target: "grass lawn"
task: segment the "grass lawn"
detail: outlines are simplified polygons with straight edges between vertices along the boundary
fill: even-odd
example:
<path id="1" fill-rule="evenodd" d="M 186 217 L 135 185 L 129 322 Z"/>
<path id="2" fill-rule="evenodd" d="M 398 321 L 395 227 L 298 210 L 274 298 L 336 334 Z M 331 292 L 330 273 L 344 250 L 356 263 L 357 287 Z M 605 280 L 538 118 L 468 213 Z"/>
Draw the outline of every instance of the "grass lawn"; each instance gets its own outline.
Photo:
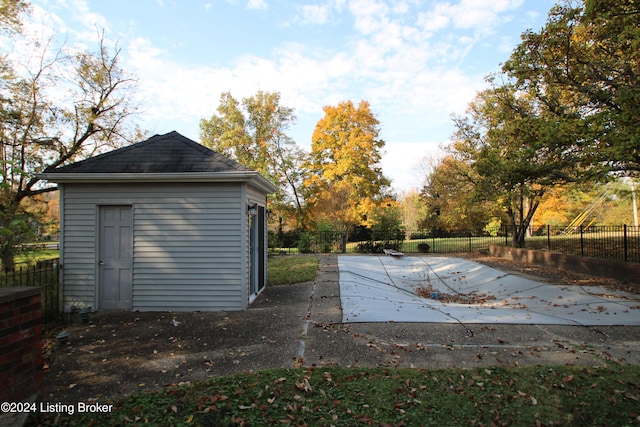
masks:
<path id="1" fill-rule="evenodd" d="M 34 263 L 34 262 L 52 259 L 59 258 L 59 249 L 38 249 L 36 250 L 31 250 L 20 254 L 15 257 L 14 262 L 17 264 L 30 263 Z"/>
<path id="2" fill-rule="evenodd" d="M 317 255 L 286 255 L 282 256 L 271 256 L 268 260 L 268 266 L 267 285 L 282 285 L 312 281 L 315 280 L 319 259 Z"/>
<path id="3" fill-rule="evenodd" d="M 579 368 L 566 366 L 550 367 L 491 368 L 432 370 L 380 368 L 367 369 L 330 367 L 316 368 L 279 369 L 214 378 L 199 383 L 168 387 L 160 392 L 138 394 L 107 402 L 114 405 L 110 413 L 62 415 L 58 425 L 127 426 L 141 425 L 168 426 L 244 426 L 282 425 L 297 426 L 366 426 L 504 426 L 519 425 L 534 426 L 637 425 L 640 421 L 640 366 L 615 366 Z M 40 414 L 29 422 L 33 425 L 51 423 L 56 415 Z"/>

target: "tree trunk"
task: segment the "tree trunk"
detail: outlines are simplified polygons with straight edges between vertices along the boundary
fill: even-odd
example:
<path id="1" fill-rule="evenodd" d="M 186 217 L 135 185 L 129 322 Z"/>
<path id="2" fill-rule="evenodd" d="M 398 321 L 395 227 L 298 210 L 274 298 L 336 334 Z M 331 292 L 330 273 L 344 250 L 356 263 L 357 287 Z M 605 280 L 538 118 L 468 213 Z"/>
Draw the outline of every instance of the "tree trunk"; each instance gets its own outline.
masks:
<path id="1" fill-rule="evenodd" d="M 534 214 L 538 207 L 541 199 L 544 194 L 544 190 L 539 190 L 534 196 L 527 199 L 528 203 L 527 212 L 525 216 L 525 198 L 522 192 L 519 194 L 518 203 L 518 207 L 514 210 L 510 204 L 507 208 L 507 212 L 511 223 L 511 227 L 513 235 L 512 240 L 512 246 L 518 248 L 525 248 L 525 238 Z"/>
<path id="2" fill-rule="evenodd" d="M 524 248 L 525 244 L 525 236 L 527 227 L 522 224 L 518 225 L 519 224 L 514 224 L 512 228 L 513 228 L 513 233 L 512 246 L 518 248 Z"/>
<path id="3" fill-rule="evenodd" d="M 13 270 L 15 265 L 14 258 L 14 237 L 12 231 L 7 227 L 5 227 L 5 224 L 0 224 L 0 231 L 3 231 L 0 235 L 0 258 L 2 265 L 2 269 L 5 271 L 9 271 Z"/>

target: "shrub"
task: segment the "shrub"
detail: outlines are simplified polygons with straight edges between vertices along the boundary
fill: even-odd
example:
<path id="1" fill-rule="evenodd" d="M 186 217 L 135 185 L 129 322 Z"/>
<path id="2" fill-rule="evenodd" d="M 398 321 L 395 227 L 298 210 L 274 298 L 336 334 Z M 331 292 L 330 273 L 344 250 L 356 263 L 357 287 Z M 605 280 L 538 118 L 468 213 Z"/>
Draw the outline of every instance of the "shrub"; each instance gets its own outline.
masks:
<path id="1" fill-rule="evenodd" d="M 421 253 L 428 253 L 430 248 L 430 245 L 426 243 L 419 243 L 417 246 L 418 252 Z"/>
<path id="2" fill-rule="evenodd" d="M 312 252 L 311 247 L 311 238 L 309 234 L 305 232 L 300 235 L 300 238 L 298 244 L 298 248 L 300 253 L 310 253 Z"/>

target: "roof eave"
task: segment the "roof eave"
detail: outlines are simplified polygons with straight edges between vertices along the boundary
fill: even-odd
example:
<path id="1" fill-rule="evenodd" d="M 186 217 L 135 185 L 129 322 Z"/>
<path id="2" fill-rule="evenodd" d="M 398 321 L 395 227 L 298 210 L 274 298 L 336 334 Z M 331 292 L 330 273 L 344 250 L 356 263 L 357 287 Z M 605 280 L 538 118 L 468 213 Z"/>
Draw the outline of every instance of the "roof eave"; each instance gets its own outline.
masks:
<path id="1" fill-rule="evenodd" d="M 149 183 L 154 182 L 191 183 L 200 182 L 213 183 L 246 182 L 267 193 L 273 193 L 278 189 L 275 185 L 255 171 L 235 171 L 231 172 L 187 172 L 165 173 L 43 173 L 38 175 L 39 178 L 52 182 L 65 184 L 68 183 L 123 183 L 142 182 Z"/>

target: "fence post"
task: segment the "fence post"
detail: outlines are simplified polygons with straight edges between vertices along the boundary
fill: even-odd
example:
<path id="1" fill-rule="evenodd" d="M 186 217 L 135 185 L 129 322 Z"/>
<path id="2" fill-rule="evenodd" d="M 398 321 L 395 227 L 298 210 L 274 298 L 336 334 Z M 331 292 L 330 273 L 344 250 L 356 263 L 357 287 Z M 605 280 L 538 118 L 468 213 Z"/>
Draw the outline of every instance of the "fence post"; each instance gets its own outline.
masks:
<path id="1" fill-rule="evenodd" d="M 508 243 L 508 225 L 505 224 L 505 246 L 506 246 L 510 245 Z"/>
<path id="2" fill-rule="evenodd" d="M 623 241 L 624 253 L 624 262 L 627 262 L 628 260 L 628 247 L 627 230 L 627 226 L 625 223 L 623 226 L 623 235 L 624 243 Z"/>
<path id="3" fill-rule="evenodd" d="M 548 251 L 551 252 L 551 247 L 550 230 L 550 226 L 551 225 L 547 224 L 547 237 Z"/>
<path id="4" fill-rule="evenodd" d="M 579 229 L 580 231 L 580 242 L 581 256 L 584 256 L 584 242 L 583 229 L 583 225 L 580 225 Z"/>

